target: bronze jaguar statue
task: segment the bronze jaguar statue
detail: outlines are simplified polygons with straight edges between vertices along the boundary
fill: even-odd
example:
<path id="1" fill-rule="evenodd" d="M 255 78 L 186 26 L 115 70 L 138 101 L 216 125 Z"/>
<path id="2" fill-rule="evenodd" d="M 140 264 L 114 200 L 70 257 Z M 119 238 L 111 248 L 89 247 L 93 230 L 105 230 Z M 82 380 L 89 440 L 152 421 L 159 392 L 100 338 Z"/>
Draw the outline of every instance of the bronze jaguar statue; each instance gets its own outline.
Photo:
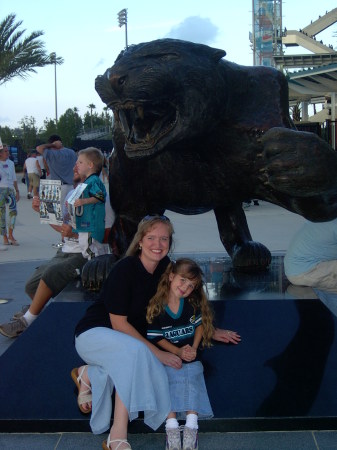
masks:
<path id="1" fill-rule="evenodd" d="M 123 255 L 141 218 L 149 213 L 163 214 L 165 210 L 192 215 L 214 210 L 221 240 L 236 269 L 257 270 L 266 268 L 271 260 L 270 252 L 264 245 L 253 241 L 241 203 L 251 198 L 265 200 L 299 214 L 312 221 L 326 221 L 337 217 L 337 153 L 315 134 L 296 131 L 289 116 L 287 80 L 281 72 L 272 68 L 243 66 L 224 60 L 225 51 L 181 40 L 162 39 L 132 46 L 120 54 L 112 67 L 96 79 L 95 87 L 101 98 L 114 112 L 114 152 L 110 162 L 110 198 L 117 217 L 111 238 L 115 256 Z"/>

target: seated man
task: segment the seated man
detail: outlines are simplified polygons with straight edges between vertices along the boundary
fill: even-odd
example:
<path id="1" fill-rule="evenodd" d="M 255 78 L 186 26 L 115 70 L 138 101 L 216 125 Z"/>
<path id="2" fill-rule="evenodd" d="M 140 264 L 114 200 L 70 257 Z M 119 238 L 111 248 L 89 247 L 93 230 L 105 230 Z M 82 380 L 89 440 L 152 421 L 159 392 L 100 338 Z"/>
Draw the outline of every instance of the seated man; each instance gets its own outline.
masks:
<path id="1" fill-rule="evenodd" d="M 37 318 L 39 314 L 50 299 L 60 293 L 67 285 L 71 281 L 78 278 L 84 265 L 88 260 L 83 255 L 86 249 L 81 248 L 78 239 L 78 234 L 73 232 L 72 227 L 68 225 L 66 219 L 68 216 L 66 205 L 67 198 L 71 195 L 72 191 L 70 191 L 67 196 L 63 206 L 63 212 L 64 222 L 61 226 L 56 225 L 52 225 L 53 228 L 64 236 L 64 246 L 60 248 L 52 259 L 38 267 L 26 284 L 25 289 L 26 292 L 32 300 L 32 305 L 23 307 L 22 311 L 15 314 L 10 322 L 0 325 L 0 333 L 9 338 L 15 338 L 24 331 Z M 106 206 L 105 225 L 106 231 L 112 226 L 114 219 L 114 213 L 110 205 L 109 197 L 107 195 L 105 206 Z M 103 254 L 108 253 L 108 244 L 100 244 L 99 250 L 96 243 L 96 256 Z M 82 181 L 75 166 L 74 169 L 74 186 Z M 34 197 L 33 204 L 33 209 L 39 212 L 39 199 Z"/>
<path id="2" fill-rule="evenodd" d="M 284 259 L 285 274 L 291 283 L 298 286 L 308 286 L 322 290 L 332 292 L 337 292 L 337 219 L 327 222 L 321 222 L 317 223 L 311 222 L 306 222 L 300 230 L 295 235 L 290 243 Z"/>

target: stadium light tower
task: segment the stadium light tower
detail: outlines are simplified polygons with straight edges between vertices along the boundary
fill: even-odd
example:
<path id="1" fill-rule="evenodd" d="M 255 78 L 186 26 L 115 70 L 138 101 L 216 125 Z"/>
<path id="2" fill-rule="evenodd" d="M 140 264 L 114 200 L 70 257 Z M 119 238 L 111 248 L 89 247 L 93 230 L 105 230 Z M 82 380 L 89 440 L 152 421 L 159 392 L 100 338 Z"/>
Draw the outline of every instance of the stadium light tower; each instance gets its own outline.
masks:
<path id="1" fill-rule="evenodd" d="M 55 121 L 57 127 L 58 122 L 58 118 L 57 99 L 57 75 L 56 68 L 57 60 L 56 53 L 54 52 L 50 54 L 51 58 L 51 59 L 54 64 L 54 82 L 55 100 Z"/>
<path id="2" fill-rule="evenodd" d="M 122 27 L 124 24 L 125 26 L 125 34 L 126 50 L 128 47 L 127 28 L 127 9 L 124 8 L 117 14 L 119 27 Z"/>

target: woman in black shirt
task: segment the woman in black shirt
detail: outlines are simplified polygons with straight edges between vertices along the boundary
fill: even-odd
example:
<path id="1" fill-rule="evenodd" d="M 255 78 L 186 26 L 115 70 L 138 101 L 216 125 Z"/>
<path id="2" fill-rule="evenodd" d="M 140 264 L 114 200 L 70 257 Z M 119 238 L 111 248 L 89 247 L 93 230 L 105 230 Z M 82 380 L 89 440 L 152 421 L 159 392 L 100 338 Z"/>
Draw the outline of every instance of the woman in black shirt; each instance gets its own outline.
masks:
<path id="1" fill-rule="evenodd" d="M 126 439 L 128 422 L 139 416 L 138 411 L 144 411 L 144 422 L 155 430 L 164 422 L 170 410 L 170 402 L 167 376 L 163 364 L 177 369 L 181 368 L 182 362 L 180 358 L 172 353 L 161 350 L 146 339 L 147 324 L 146 319 L 146 311 L 149 301 L 156 291 L 159 280 L 170 261 L 167 255 L 172 245 L 173 226 L 166 216 L 146 216 L 139 224 L 134 238 L 130 245 L 125 257 L 115 264 L 103 286 L 102 293 L 99 300 L 89 307 L 85 315 L 78 324 L 75 331 L 75 346 L 80 357 L 88 364 L 72 371 L 72 376 L 79 389 L 78 403 L 82 412 L 92 412 L 90 423 L 93 433 L 98 434 L 105 432 L 110 426 L 112 407 L 111 395 L 115 387 L 115 396 L 114 419 L 107 442 L 103 442 L 103 448 L 124 450 L 131 448 Z M 224 330 L 216 330 L 215 340 L 237 343 L 241 338 L 235 333 Z"/>
<path id="2" fill-rule="evenodd" d="M 90 422 L 93 433 L 98 434 L 107 430 L 110 424 L 112 408 L 111 396 L 114 386 L 116 390 L 115 397 L 114 422 L 107 441 L 103 448 L 114 448 L 114 444 L 121 443 L 121 450 L 131 448 L 126 440 L 128 421 L 137 417 L 139 411 L 144 411 L 144 422 L 156 430 L 165 419 L 170 409 L 170 403 L 167 379 L 163 364 L 180 369 L 182 360 L 175 355 L 158 349 L 146 340 L 146 310 L 149 299 L 154 295 L 161 275 L 165 270 L 169 262 L 167 255 L 172 243 L 173 226 L 165 216 L 146 216 L 140 223 L 136 234 L 129 248 L 126 256 L 115 265 L 104 284 L 100 300 L 89 307 L 84 317 L 77 326 L 75 332 L 75 346 L 80 356 L 88 365 L 75 370 L 77 375 L 81 374 L 79 402 L 82 410 L 90 411 L 90 390 L 92 390 L 92 414 Z M 81 400 L 81 391 L 85 392 Z"/>

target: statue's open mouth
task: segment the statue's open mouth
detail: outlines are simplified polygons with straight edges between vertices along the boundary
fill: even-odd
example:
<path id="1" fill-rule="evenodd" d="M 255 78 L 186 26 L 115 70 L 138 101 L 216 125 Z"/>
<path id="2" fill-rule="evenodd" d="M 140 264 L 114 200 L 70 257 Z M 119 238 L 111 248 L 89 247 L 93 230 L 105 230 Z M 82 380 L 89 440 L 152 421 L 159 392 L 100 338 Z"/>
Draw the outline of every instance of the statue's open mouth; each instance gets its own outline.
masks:
<path id="1" fill-rule="evenodd" d="M 143 154 L 152 154 L 151 150 L 155 151 L 154 147 L 163 137 L 172 131 L 176 124 L 178 119 L 178 112 L 172 105 L 167 102 L 165 103 L 142 103 L 134 104 L 128 103 L 121 105 L 113 105 L 114 117 L 120 124 L 126 138 L 125 149 L 128 153 L 137 152 L 146 152 Z"/>

